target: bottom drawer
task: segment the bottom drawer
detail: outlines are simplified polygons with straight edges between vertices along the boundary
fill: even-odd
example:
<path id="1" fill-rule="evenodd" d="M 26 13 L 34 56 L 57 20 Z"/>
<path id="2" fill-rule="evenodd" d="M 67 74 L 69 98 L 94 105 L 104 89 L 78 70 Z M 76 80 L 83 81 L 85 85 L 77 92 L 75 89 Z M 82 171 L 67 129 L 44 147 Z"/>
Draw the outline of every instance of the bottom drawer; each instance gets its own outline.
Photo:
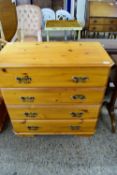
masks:
<path id="1" fill-rule="evenodd" d="M 24 133 L 29 133 L 34 135 L 43 134 L 68 134 L 89 135 L 94 133 L 95 131 L 97 120 L 85 120 L 80 121 L 72 120 L 57 120 L 59 121 L 51 120 L 43 120 L 45 121 L 34 120 L 36 121 L 32 120 L 28 121 L 22 120 L 16 120 L 12 121 L 12 122 L 14 130 L 17 134 L 19 133 L 23 134 Z"/>

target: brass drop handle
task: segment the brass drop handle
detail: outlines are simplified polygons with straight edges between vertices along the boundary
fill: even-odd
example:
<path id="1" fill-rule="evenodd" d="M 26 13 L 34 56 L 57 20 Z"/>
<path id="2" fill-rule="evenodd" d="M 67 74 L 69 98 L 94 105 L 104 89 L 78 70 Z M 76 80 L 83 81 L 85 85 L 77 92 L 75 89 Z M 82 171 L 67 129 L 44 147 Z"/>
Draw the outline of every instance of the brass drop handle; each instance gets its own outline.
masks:
<path id="1" fill-rule="evenodd" d="M 72 126 L 71 124 L 70 129 L 73 131 L 81 129 L 80 128 L 80 126 Z"/>
<path id="2" fill-rule="evenodd" d="M 74 83 L 86 83 L 89 79 L 89 78 L 85 76 L 86 77 L 80 77 L 74 76 L 72 79 Z"/>
<path id="3" fill-rule="evenodd" d="M 37 117 L 38 114 L 35 112 L 26 112 L 24 113 L 25 117 L 33 118 Z"/>
<path id="4" fill-rule="evenodd" d="M 16 81 L 20 84 L 31 84 L 32 80 L 32 78 L 27 75 L 25 75 L 21 77 L 16 77 Z"/>
<path id="5" fill-rule="evenodd" d="M 83 116 L 85 114 L 82 112 L 71 112 L 70 115 L 75 118 L 76 117 L 77 118 L 78 117 L 79 118 Z"/>
<path id="6" fill-rule="evenodd" d="M 24 97 L 22 95 L 21 100 L 24 102 L 34 102 L 35 98 L 36 97 L 28 97 L 30 96 Z"/>
<path id="7" fill-rule="evenodd" d="M 41 127 L 35 126 L 28 126 L 27 128 L 30 130 L 35 131 L 39 129 Z"/>
<path id="8" fill-rule="evenodd" d="M 85 100 L 87 98 L 83 95 L 76 95 L 72 96 L 73 101 L 74 100 L 79 100 L 77 99 L 81 100 Z"/>

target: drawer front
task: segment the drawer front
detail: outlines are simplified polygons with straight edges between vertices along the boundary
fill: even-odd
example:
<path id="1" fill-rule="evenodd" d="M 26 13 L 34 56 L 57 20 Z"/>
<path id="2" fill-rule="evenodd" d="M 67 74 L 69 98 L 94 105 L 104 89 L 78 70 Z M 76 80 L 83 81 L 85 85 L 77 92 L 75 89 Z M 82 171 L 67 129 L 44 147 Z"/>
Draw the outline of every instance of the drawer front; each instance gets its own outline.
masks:
<path id="1" fill-rule="evenodd" d="M 105 19 L 103 18 L 90 18 L 90 21 L 89 21 L 91 25 L 99 25 L 97 24 L 101 25 L 100 24 L 104 25 L 104 23 Z"/>
<path id="2" fill-rule="evenodd" d="M 12 120 L 13 127 L 15 132 L 18 133 L 32 133 L 36 134 L 41 133 L 60 133 L 73 133 L 71 132 L 78 134 L 76 133 L 83 132 L 91 132 L 95 131 L 97 121 L 95 120 L 78 121 L 74 120 L 60 120 L 56 121 L 52 120 L 53 121 L 47 120 L 43 121 L 37 120 L 32 120 L 28 121 L 22 120 L 14 120 L 13 122 Z"/>
<path id="3" fill-rule="evenodd" d="M 107 18 L 109 19 L 104 19 L 104 24 L 111 25 L 117 25 L 117 17 L 116 19 L 114 18 Z"/>
<path id="4" fill-rule="evenodd" d="M 107 82 L 107 78 L 109 73 L 109 69 L 105 67 L 106 68 L 34 68 L 36 69 L 32 68 L 23 69 L 25 68 L 13 69 L 0 69 L 0 86 L 4 88 L 5 87 L 82 87 L 105 86 Z M 89 58 L 90 60 L 90 56 L 89 54 Z M 95 55 L 94 58 L 95 60 Z"/>
<path id="5" fill-rule="evenodd" d="M 106 26 L 105 24 L 104 29 L 104 31 L 107 32 L 117 32 L 117 26 L 113 25 Z"/>
<path id="6" fill-rule="evenodd" d="M 104 30 L 104 29 L 103 25 L 95 25 L 93 24 L 89 26 L 89 31 L 96 32 L 103 32 Z"/>
<path id="7" fill-rule="evenodd" d="M 28 89 L 19 89 L 15 88 L 17 89 L 3 89 L 2 92 L 5 102 L 8 105 L 23 105 L 28 104 L 32 105 L 45 104 L 59 104 L 63 103 L 82 104 L 100 104 L 102 101 L 104 94 L 105 89 L 103 88 L 81 88 L 46 88 Z"/>
<path id="8" fill-rule="evenodd" d="M 9 115 L 10 113 L 10 118 L 13 120 L 46 120 L 51 119 L 55 120 L 59 119 L 63 120 L 64 119 L 97 119 L 100 107 L 100 105 L 88 106 L 81 106 L 71 105 L 73 106 L 67 105 L 61 106 L 55 105 L 57 106 L 42 106 L 26 107 L 28 106 L 20 107 L 15 106 L 13 107 L 9 107 L 8 109 Z"/>
<path id="9" fill-rule="evenodd" d="M 93 25 L 117 25 L 117 19 L 113 18 L 90 18 L 90 24 Z"/>
<path id="10" fill-rule="evenodd" d="M 117 32 L 117 26 L 113 25 L 91 25 L 89 28 L 90 31 L 95 32 Z"/>

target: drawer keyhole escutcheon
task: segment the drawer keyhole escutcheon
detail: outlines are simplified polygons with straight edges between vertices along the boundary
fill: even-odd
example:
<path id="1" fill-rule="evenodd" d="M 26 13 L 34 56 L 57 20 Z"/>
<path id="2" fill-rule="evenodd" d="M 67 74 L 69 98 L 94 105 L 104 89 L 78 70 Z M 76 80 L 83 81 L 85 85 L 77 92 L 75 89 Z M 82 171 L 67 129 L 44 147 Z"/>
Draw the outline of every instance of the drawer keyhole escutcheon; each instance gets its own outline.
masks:
<path id="1" fill-rule="evenodd" d="M 80 126 L 70 126 L 70 128 L 72 131 L 76 131 L 80 129 Z"/>
<path id="2" fill-rule="evenodd" d="M 21 77 L 19 76 L 20 77 L 16 77 L 16 81 L 20 84 L 31 84 L 32 80 L 32 78 L 27 75 L 25 75 Z"/>
<path id="3" fill-rule="evenodd" d="M 32 131 L 35 131 L 39 129 L 41 127 L 35 126 L 28 126 L 27 128 Z"/>
<path id="4" fill-rule="evenodd" d="M 83 116 L 85 114 L 82 112 L 71 112 L 70 115 L 75 118 L 76 117 L 77 118 L 78 117 L 79 118 Z"/>
<path id="5" fill-rule="evenodd" d="M 26 112 L 24 113 L 25 117 L 30 118 L 36 118 L 38 114 L 35 112 Z"/>
<path id="6" fill-rule="evenodd" d="M 83 95 L 75 95 L 71 97 L 73 98 L 71 99 L 76 100 L 85 100 L 87 98 Z"/>
<path id="7" fill-rule="evenodd" d="M 85 83 L 90 79 L 87 77 L 80 77 L 74 76 L 72 79 L 74 83 Z"/>
<path id="8" fill-rule="evenodd" d="M 35 98 L 36 97 L 30 97 L 26 96 L 28 97 L 21 97 L 21 100 L 24 102 L 30 102 L 30 103 L 34 102 Z"/>

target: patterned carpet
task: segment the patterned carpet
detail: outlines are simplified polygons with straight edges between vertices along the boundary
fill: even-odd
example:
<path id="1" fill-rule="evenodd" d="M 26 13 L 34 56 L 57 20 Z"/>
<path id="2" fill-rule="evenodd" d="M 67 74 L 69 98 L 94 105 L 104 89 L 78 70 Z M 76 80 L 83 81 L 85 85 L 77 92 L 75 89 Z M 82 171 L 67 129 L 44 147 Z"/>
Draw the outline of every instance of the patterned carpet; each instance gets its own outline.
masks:
<path id="1" fill-rule="evenodd" d="M 0 175 L 117 175 L 117 134 L 112 134 L 110 130 L 110 120 L 107 112 L 105 108 L 103 108 L 101 116 L 98 125 L 97 131 L 94 136 L 89 138 L 73 136 L 46 136 L 30 137 L 20 137 L 16 136 L 12 133 L 11 126 L 7 126 L 6 130 L 0 135 Z"/>

